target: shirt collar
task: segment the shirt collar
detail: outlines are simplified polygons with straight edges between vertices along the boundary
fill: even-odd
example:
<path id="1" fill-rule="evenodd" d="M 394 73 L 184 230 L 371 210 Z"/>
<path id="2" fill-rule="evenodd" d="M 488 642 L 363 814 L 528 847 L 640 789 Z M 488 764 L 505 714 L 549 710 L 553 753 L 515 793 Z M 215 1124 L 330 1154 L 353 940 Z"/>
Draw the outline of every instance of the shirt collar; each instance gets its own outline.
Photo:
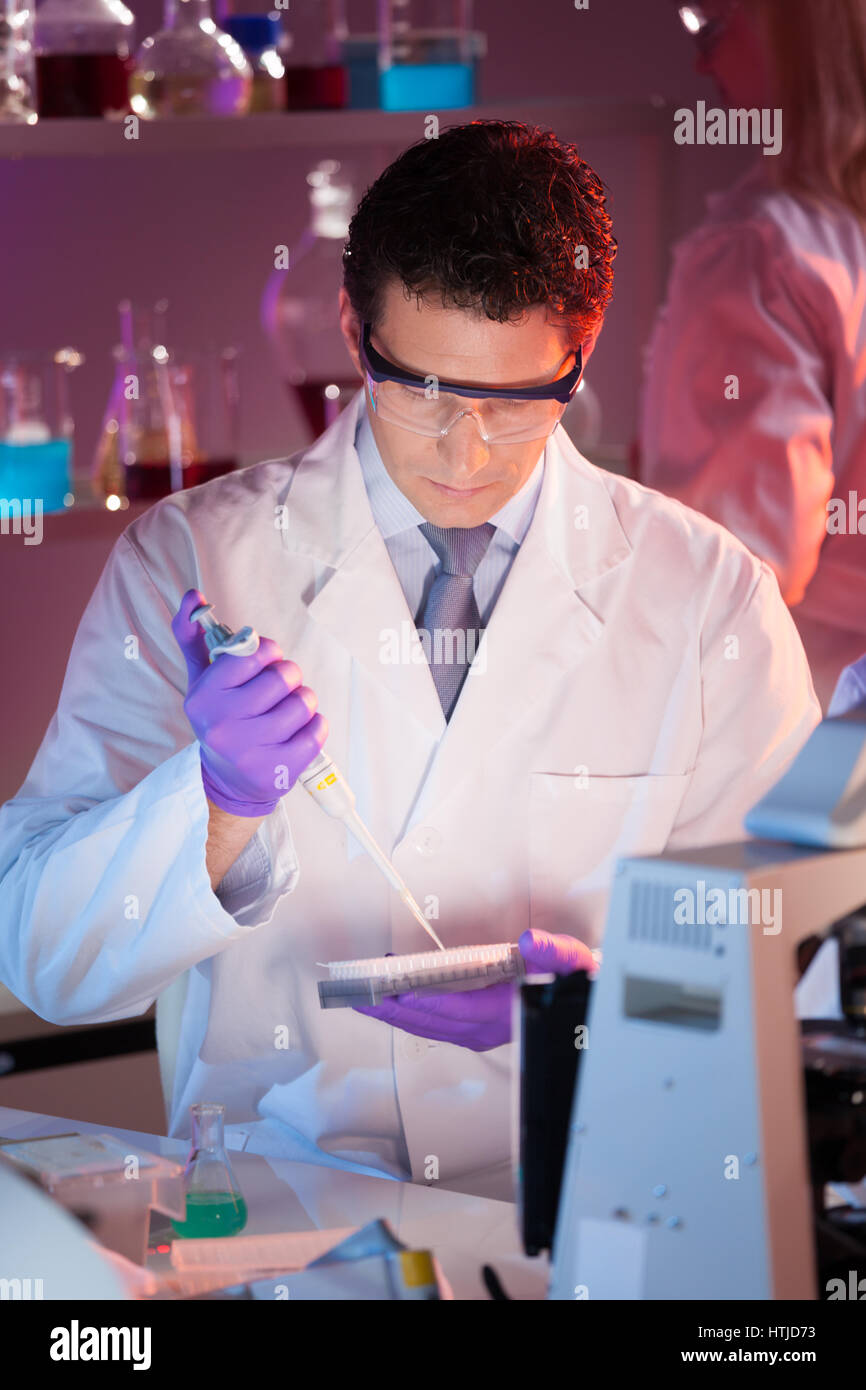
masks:
<path id="1" fill-rule="evenodd" d="M 374 519 L 384 539 L 423 524 L 426 519 L 396 485 L 385 468 L 372 431 L 365 404 L 361 407 L 355 439 L 355 445 L 360 461 L 364 481 Z M 543 478 L 544 456 L 543 450 L 532 472 L 517 493 L 512 496 L 495 515 L 489 521 L 517 544 L 521 544 L 531 523 Z"/>

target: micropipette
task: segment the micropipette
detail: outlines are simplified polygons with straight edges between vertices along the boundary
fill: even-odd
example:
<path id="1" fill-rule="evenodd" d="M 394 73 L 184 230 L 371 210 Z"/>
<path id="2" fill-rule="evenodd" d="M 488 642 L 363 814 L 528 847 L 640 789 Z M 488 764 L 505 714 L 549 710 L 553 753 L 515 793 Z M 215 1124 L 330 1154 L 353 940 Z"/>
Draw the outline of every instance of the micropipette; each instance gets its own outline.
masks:
<path id="1" fill-rule="evenodd" d="M 419 924 L 441 950 L 445 948 L 393 864 L 377 843 L 357 813 L 354 794 L 331 758 L 322 749 L 296 780 L 327 814 L 343 821 L 398 894 Z M 189 616 L 202 625 L 211 663 L 220 655 L 246 656 L 254 653 L 259 647 L 259 635 L 248 625 L 236 633 L 215 618 L 212 604 L 197 607 Z"/>

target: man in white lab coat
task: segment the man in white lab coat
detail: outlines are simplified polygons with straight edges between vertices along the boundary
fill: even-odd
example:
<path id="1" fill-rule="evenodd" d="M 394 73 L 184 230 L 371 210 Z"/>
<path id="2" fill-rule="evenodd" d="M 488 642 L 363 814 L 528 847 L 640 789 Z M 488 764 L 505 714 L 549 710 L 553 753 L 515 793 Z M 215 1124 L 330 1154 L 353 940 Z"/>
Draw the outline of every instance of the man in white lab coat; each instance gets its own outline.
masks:
<path id="1" fill-rule="evenodd" d="M 187 983 L 171 1097 L 170 1133 L 184 1133 L 187 1106 L 200 1098 L 225 1102 L 228 1121 L 253 1131 L 248 1148 L 509 1196 L 512 1044 L 501 1033 L 443 1032 L 419 1005 L 393 1019 L 318 1008 L 319 961 L 422 950 L 424 934 L 349 834 L 298 789 L 273 791 L 273 810 L 234 814 L 205 794 L 211 750 L 198 696 L 214 678 L 200 651 L 188 670 L 171 626 L 190 643 L 181 598 L 195 588 L 234 629 L 248 622 L 277 646 L 270 650 L 309 684 L 308 712 L 358 797 L 358 810 L 448 945 L 516 941 L 526 929 L 598 946 L 616 857 L 741 837 L 743 813 L 777 780 L 819 718 L 803 651 L 771 571 L 721 528 L 675 502 L 592 467 L 557 426 L 561 382 L 571 391 L 601 327 L 615 247 L 599 181 L 573 148 L 524 127 L 480 122 L 410 148 L 366 193 L 351 227 L 340 313 L 343 332 L 365 387 L 311 449 L 169 497 L 132 524 L 117 543 L 77 632 L 59 707 L 23 789 L 0 813 L 0 977 L 40 1016 L 69 1025 L 138 1015 L 182 976 Z M 417 634 L 453 577 L 434 543 L 461 530 L 484 539 L 483 555 L 461 591 L 476 602 L 480 645 L 457 693 L 441 684 Z"/>

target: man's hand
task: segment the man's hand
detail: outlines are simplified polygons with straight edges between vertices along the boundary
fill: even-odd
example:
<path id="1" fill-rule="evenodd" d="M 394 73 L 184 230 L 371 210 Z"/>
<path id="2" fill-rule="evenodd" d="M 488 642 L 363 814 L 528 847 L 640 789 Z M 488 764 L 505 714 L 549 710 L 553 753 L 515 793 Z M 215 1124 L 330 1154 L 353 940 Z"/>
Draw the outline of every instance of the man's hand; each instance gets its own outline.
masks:
<path id="1" fill-rule="evenodd" d="M 328 734 L 328 723 L 317 711 L 315 693 L 303 684 L 300 670 L 294 662 L 285 660 L 275 642 L 263 637 L 256 653 L 246 657 L 221 656 L 211 665 L 201 626 L 190 620 L 190 612 L 206 601 L 200 591 L 188 590 L 172 623 L 172 630 L 186 660 L 190 685 L 183 707 L 201 747 L 202 780 L 209 802 L 236 817 L 260 818 L 269 815 L 323 746 Z"/>
<path id="2" fill-rule="evenodd" d="M 411 992 L 386 999 L 376 1007 L 357 1007 L 357 1012 L 379 1019 L 414 1035 L 463 1046 L 475 1051 L 485 1051 L 511 1041 L 514 983 L 507 982 L 476 990 L 419 996 Z M 566 975 L 578 970 L 596 971 L 596 962 L 589 947 L 574 938 L 528 929 L 521 936 L 518 944 L 528 972 Z"/>

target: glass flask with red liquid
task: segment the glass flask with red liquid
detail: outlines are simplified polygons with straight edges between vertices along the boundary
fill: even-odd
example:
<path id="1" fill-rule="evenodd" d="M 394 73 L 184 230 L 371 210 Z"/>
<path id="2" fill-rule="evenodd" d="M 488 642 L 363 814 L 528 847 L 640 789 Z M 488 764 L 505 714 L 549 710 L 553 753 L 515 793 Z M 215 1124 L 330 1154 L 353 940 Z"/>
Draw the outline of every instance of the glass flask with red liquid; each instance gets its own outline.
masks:
<path id="1" fill-rule="evenodd" d="M 43 0 L 35 15 L 35 60 L 38 114 L 40 118 L 120 118 L 129 112 L 129 85 L 133 67 L 131 52 L 134 42 L 135 15 L 119 0 Z"/>
<path id="2" fill-rule="evenodd" d="M 338 294 L 342 283 L 342 255 L 354 206 L 354 192 L 350 170 L 335 160 L 322 160 L 307 175 L 310 214 L 308 225 L 297 244 L 288 251 L 288 265 L 275 269 L 266 286 L 262 303 L 262 322 L 272 344 L 285 385 L 299 405 L 313 440 L 334 420 L 362 384 L 351 362 L 339 326 Z"/>
<path id="3" fill-rule="evenodd" d="M 93 486 L 108 507 L 151 501 L 233 471 L 237 466 L 239 401 L 236 349 L 228 348 L 218 353 L 177 353 L 166 346 L 165 317 L 167 302 L 161 300 L 152 313 L 123 301 L 120 307 L 121 343 L 114 349 L 115 373 L 94 462 Z"/>

